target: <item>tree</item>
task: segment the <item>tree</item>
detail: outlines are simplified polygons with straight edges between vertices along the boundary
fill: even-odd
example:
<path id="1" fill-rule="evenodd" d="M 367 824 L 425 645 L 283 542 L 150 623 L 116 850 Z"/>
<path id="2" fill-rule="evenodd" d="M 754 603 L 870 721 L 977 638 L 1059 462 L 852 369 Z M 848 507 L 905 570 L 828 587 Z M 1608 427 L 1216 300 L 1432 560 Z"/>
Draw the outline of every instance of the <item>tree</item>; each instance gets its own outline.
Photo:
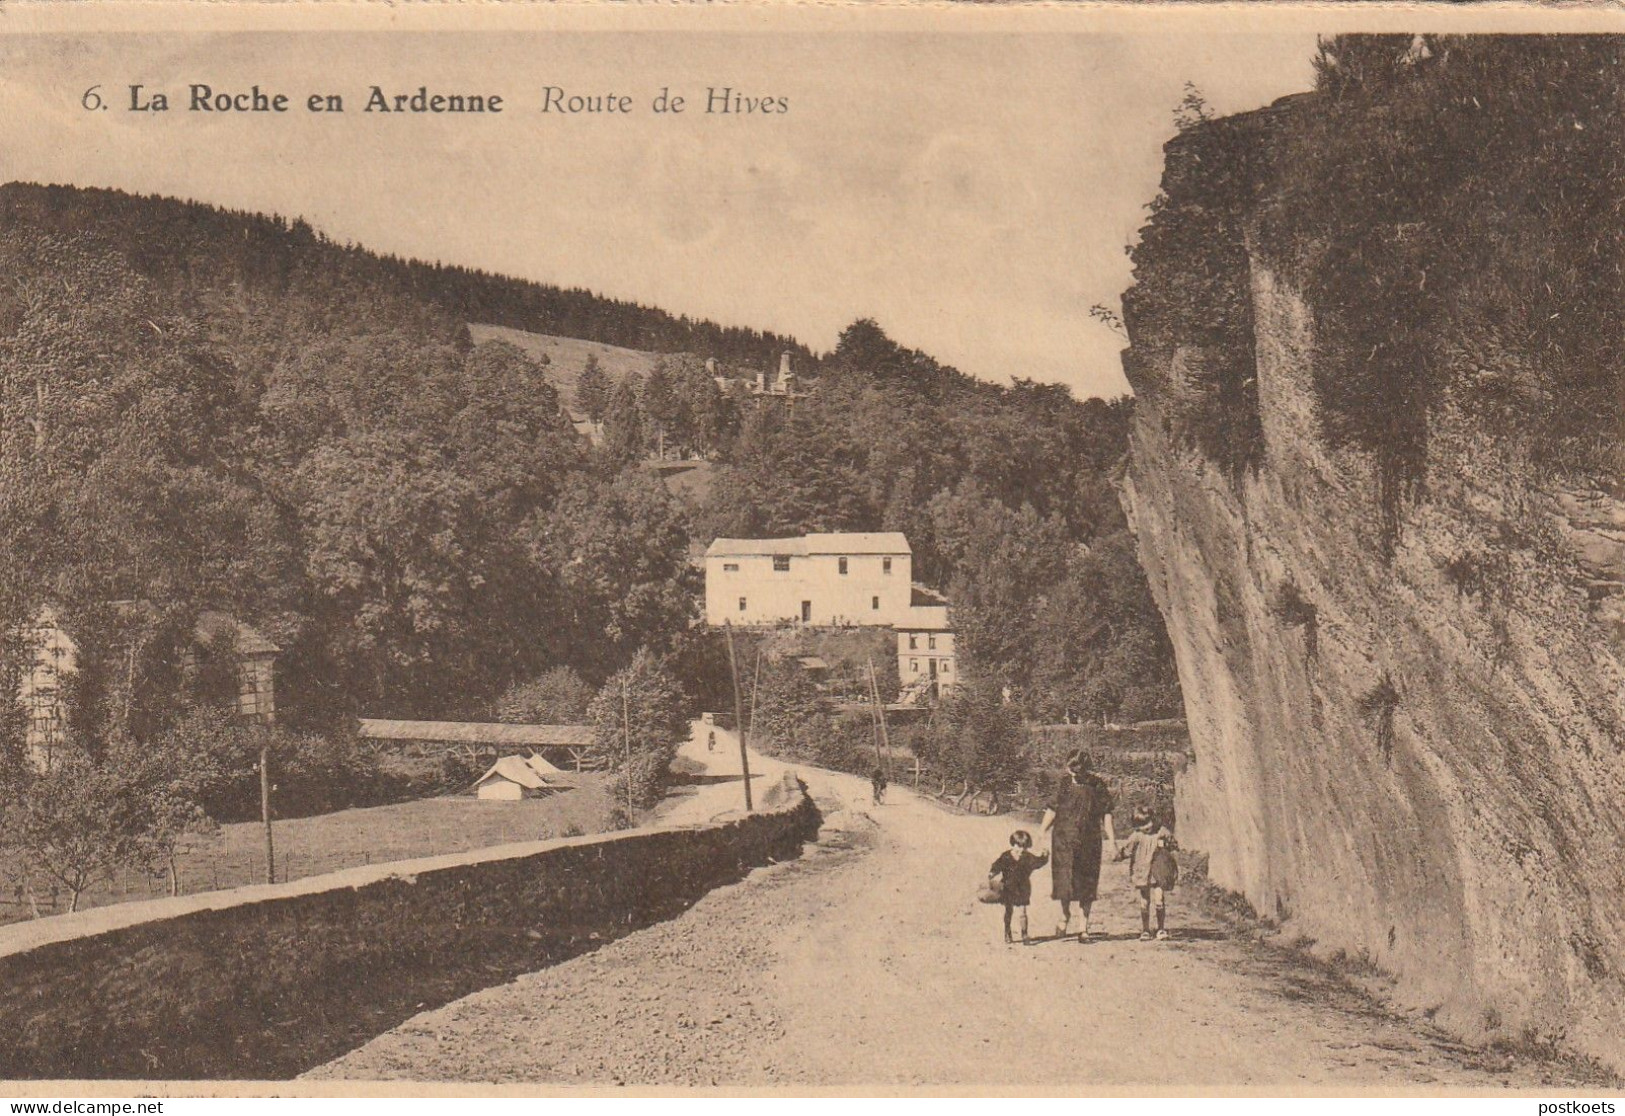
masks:
<path id="1" fill-rule="evenodd" d="M 611 393 L 610 382 L 595 353 L 588 353 L 577 380 L 575 390 L 575 405 L 594 422 L 602 421 L 608 406 Z"/>
<path id="2" fill-rule="evenodd" d="M 762 661 L 760 684 L 751 689 L 755 674 L 755 663 L 740 663 L 741 673 L 750 670 L 750 678 L 741 678 L 745 709 L 753 712 L 749 725 L 752 744 L 771 754 L 797 759 L 813 758 L 820 738 L 828 734 L 829 724 L 824 717 L 825 703 L 807 673 L 794 658 L 771 656 Z"/>
<path id="3" fill-rule="evenodd" d="M 627 666 L 609 677 L 592 701 L 587 716 L 593 728 L 592 753 L 598 761 L 615 773 L 611 788 L 616 797 L 633 808 L 650 808 L 662 797 L 674 753 L 689 733 L 689 720 L 680 686 L 657 657 L 641 649 Z"/>
<path id="4" fill-rule="evenodd" d="M 207 826 L 201 809 L 177 780 L 162 755 L 154 755 L 127 739 L 108 744 L 104 757 L 95 760 L 81 747 L 67 747 L 57 754 L 43 773 L 23 765 L 10 767 L 0 787 L 0 822 L 7 845 L 20 851 L 28 865 L 50 882 L 53 893 L 59 886 L 69 893 L 69 912 L 77 910 L 85 892 L 123 867 L 173 869 L 174 843 L 184 834 Z M 30 880 L 26 885 L 37 916 L 37 895 Z"/>
<path id="5" fill-rule="evenodd" d="M 1073 556 L 1062 579 L 1050 588 L 1036 625 L 1033 679 L 1027 702 L 1031 713 L 1054 720 L 1066 718 L 1139 720 L 1178 716 L 1182 704 L 1171 650 L 1162 620 L 1138 563 L 1133 536 L 1122 529 Z"/>
<path id="6" fill-rule="evenodd" d="M 640 461 L 647 457 L 648 437 L 635 377 L 628 377 L 620 382 L 611 393 L 604 415 L 604 452 L 612 462 L 625 463 Z"/>
<path id="7" fill-rule="evenodd" d="M 962 804 L 984 792 L 992 792 L 991 809 L 997 813 L 1001 795 L 1012 792 L 1031 768 L 1031 748 L 1027 730 L 1017 708 L 1003 702 L 998 688 L 982 680 L 957 687 L 941 709 L 941 724 L 913 737 L 920 758 L 938 768 L 944 780 L 961 783 L 959 799 Z"/>
<path id="8" fill-rule="evenodd" d="M 680 441 L 684 425 L 677 385 L 672 370 L 665 359 L 657 361 L 644 382 L 639 400 L 650 438 L 654 441 L 661 459 Z"/>
<path id="9" fill-rule="evenodd" d="M 1044 594 L 1064 569 L 1069 548 L 1061 521 L 1041 517 L 1029 504 L 1015 511 L 988 495 L 978 483 L 969 479 L 952 492 L 939 494 L 930 504 L 938 544 L 955 573 L 948 589 L 963 674 L 1001 686 L 1024 687 L 1030 678 L 1035 647 L 1035 626 L 1044 604 Z"/>
<path id="10" fill-rule="evenodd" d="M 634 467 L 607 481 L 585 483 L 567 493 L 552 513 L 532 520 L 527 529 L 537 562 L 557 581 L 565 639 L 558 650 L 588 677 L 600 677 L 625 662 L 640 646 L 668 652 L 699 615 L 699 575 L 688 560 L 688 537 L 683 510 L 656 476 Z"/>
<path id="11" fill-rule="evenodd" d="M 570 667 L 559 666 L 534 679 L 515 683 L 494 703 L 493 714 L 499 722 L 527 724 L 577 724 L 583 722 L 594 695 L 593 689 Z"/>
<path id="12" fill-rule="evenodd" d="M 359 669 L 352 682 L 360 693 L 381 704 L 393 701 L 412 711 L 446 684 L 445 670 L 467 646 L 472 604 L 481 587 L 479 508 L 466 480 L 449 468 L 424 438 L 402 433 L 375 433 L 323 445 L 301 464 L 296 480 L 301 499 L 300 516 L 307 539 L 306 572 L 330 619 L 331 637 Z"/>

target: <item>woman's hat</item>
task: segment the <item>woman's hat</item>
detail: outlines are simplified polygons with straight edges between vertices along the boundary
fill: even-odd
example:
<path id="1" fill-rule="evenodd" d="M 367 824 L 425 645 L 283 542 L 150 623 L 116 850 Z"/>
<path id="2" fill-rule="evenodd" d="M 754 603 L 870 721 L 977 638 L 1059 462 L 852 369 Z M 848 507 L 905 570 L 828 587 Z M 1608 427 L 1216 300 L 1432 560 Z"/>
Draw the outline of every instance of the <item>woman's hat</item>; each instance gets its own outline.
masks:
<path id="1" fill-rule="evenodd" d="M 1132 825 L 1137 828 L 1141 826 L 1149 824 L 1153 821 L 1153 816 L 1149 810 L 1143 807 L 1136 807 L 1133 811 L 1131 817 Z"/>
<path id="2" fill-rule="evenodd" d="M 1090 771 L 1089 757 L 1084 749 L 1080 748 L 1073 751 L 1068 757 L 1066 763 L 1067 770 L 1076 777 Z"/>

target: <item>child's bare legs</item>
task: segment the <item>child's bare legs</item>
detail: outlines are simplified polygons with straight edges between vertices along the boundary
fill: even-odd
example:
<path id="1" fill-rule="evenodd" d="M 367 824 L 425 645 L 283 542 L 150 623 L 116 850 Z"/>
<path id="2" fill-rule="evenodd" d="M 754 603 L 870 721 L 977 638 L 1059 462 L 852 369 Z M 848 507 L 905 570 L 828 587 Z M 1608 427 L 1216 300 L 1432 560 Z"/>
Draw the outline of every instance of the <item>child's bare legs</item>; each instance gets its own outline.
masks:
<path id="1" fill-rule="evenodd" d="M 1151 938 L 1150 918 L 1153 907 L 1156 915 L 1158 937 L 1166 937 L 1165 923 L 1166 919 L 1164 892 L 1162 888 L 1154 886 L 1137 887 L 1142 927 L 1142 940 Z"/>
<path id="2" fill-rule="evenodd" d="M 1013 905 L 1006 903 L 1003 908 L 1003 918 L 1004 940 L 1007 944 L 1012 942 L 1012 916 L 1014 909 Z M 1026 910 L 1022 907 L 1022 923 L 1023 935 L 1025 938 L 1026 922 Z"/>
<path id="3" fill-rule="evenodd" d="M 1019 922 L 1021 941 L 1025 944 L 1029 942 L 1028 906 L 1024 904 L 1019 906 L 1020 917 Z"/>
<path id="4" fill-rule="evenodd" d="M 1081 925 L 1078 939 L 1081 943 L 1089 938 L 1092 907 L 1092 901 L 1080 901 L 1079 906 L 1081 914 Z"/>

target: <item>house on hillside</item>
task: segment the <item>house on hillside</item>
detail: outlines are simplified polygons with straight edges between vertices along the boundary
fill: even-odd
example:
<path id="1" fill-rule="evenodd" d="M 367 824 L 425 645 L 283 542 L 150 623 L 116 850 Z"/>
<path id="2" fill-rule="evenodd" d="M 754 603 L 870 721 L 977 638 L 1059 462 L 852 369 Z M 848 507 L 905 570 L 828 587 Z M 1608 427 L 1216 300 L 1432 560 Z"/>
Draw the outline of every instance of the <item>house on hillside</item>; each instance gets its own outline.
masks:
<path id="1" fill-rule="evenodd" d="M 55 752 L 66 742 L 66 701 L 64 687 L 77 671 L 78 647 L 63 628 L 60 613 L 48 604 L 37 612 L 25 638 L 33 650 L 32 660 L 19 681 L 18 699 L 25 717 L 25 748 L 32 764 L 39 770 L 47 769 Z"/>
<path id="2" fill-rule="evenodd" d="M 885 626 L 906 622 L 911 605 L 912 551 L 903 533 L 829 533 L 770 539 L 716 539 L 705 552 L 706 614 L 709 624 L 760 625 L 795 623 L 822 626 Z"/>
<path id="3" fill-rule="evenodd" d="M 905 703 L 910 696 L 929 698 L 943 695 L 957 685 L 958 677 L 955 664 L 954 639 L 946 604 L 917 604 L 911 609 L 908 622 L 897 625 L 899 690 Z"/>
<path id="4" fill-rule="evenodd" d="M 758 370 L 751 388 L 752 394 L 758 396 L 780 397 L 785 399 L 804 398 L 807 394 L 797 389 L 797 379 L 791 368 L 791 353 L 785 352 L 780 354 L 780 362 L 776 373 L 771 379 L 765 370 Z"/>
<path id="5" fill-rule="evenodd" d="M 862 626 L 895 628 L 902 700 L 909 704 L 938 697 L 958 684 L 958 672 L 947 602 L 940 593 L 912 583 L 912 549 L 902 533 L 832 533 L 770 539 L 716 539 L 704 554 L 707 623 L 746 626 L 794 624 L 818 627 Z"/>
<path id="6" fill-rule="evenodd" d="M 570 788 L 558 768 L 537 756 L 526 758 L 515 755 L 499 758 L 470 788 L 477 798 L 484 800 L 511 801 L 548 796 Z"/>
<path id="7" fill-rule="evenodd" d="M 188 665 L 195 666 L 206 662 L 215 655 L 230 654 L 235 664 L 236 688 L 236 709 L 240 716 L 268 722 L 275 721 L 275 664 L 280 648 L 259 631 L 224 612 L 209 610 L 199 614 L 194 631 L 194 645 L 186 651 Z"/>
<path id="8" fill-rule="evenodd" d="M 55 606 L 47 605 L 38 610 L 26 636 L 33 651 L 32 660 L 19 681 L 18 697 L 25 714 L 25 748 L 32 764 L 41 771 L 49 768 L 54 754 L 65 743 L 67 724 L 67 688 L 79 668 L 80 650 Z M 186 648 L 184 666 L 190 671 L 220 655 L 230 655 L 235 683 L 234 704 L 239 716 L 268 723 L 276 720 L 275 661 L 281 649 L 261 632 L 221 611 L 206 610 L 197 616 L 191 647 Z M 140 602 L 125 602 L 132 609 Z"/>

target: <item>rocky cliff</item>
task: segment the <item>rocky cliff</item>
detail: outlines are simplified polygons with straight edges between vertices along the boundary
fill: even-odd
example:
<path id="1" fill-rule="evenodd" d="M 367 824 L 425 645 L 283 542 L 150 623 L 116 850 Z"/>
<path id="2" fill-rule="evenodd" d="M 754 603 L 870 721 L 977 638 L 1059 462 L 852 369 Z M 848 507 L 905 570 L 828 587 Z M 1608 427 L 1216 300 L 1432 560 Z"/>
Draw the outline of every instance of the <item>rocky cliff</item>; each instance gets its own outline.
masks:
<path id="1" fill-rule="evenodd" d="M 1328 318 L 1352 310 L 1316 302 L 1313 279 L 1267 225 L 1281 185 L 1271 162 L 1297 119 L 1323 111 L 1315 95 L 1186 131 L 1168 146 L 1164 191 L 1137 255 L 1137 285 L 1124 298 L 1137 417 L 1124 494 L 1144 566 L 1176 651 L 1195 757 L 1176 793 L 1181 842 L 1210 853 L 1210 878 L 1322 947 L 1366 956 L 1398 978 L 1396 995 L 1460 1034 L 1515 1042 L 1555 1041 L 1625 1067 L 1625 672 L 1625 504 L 1603 482 L 1535 464 L 1529 439 L 1479 405 L 1488 381 L 1517 360 L 1457 361 L 1424 408 L 1419 476 L 1400 501 L 1383 453 L 1327 434 Z"/>

